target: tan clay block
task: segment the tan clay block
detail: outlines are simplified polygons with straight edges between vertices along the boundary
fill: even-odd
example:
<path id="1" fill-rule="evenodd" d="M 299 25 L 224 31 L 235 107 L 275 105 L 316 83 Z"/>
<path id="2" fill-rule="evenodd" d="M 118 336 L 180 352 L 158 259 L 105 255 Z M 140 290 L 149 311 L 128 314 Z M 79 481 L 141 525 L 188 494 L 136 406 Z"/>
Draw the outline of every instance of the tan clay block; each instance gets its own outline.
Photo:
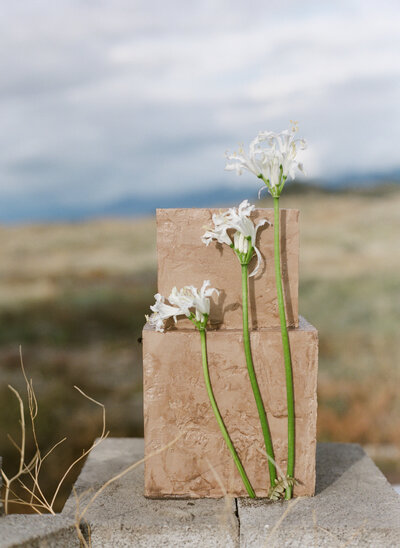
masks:
<path id="1" fill-rule="evenodd" d="M 143 332 L 144 358 L 144 406 L 145 452 L 149 458 L 145 465 L 145 495 L 152 497 L 220 497 L 227 493 L 233 496 L 248 496 L 218 427 L 208 399 L 203 377 L 199 332 L 191 330 L 173 330 L 160 333 L 145 325 Z M 215 330 L 207 332 L 208 354 L 211 380 L 217 403 L 228 430 L 257 495 L 264 498 L 267 494 L 269 485 L 267 460 L 257 411 L 249 381 L 243 349 L 242 331 L 238 330 Z M 300 327 L 289 331 L 293 363 L 296 421 L 296 453 L 295 476 L 302 483 L 294 489 L 296 495 L 313 495 L 315 486 L 315 465 L 317 398 L 318 336 L 316 329 L 301 318 Z M 252 351 L 256 373 L 268 417 L 277 463 L 286 472 L 287 438 L 286 390 L 280 329 L 251 331 Z M 157 455 L 150 455 L 181 435 L 173 446 Z"/>
<path id="2" fill-rule="evenodd" d="M 212 242 L 208 247 L 200 240 L 207 226 L 211 226 L 211 218 L 216 209 L 157 209 L 158 291 L 167 298 L 174 286 L 180 288 L 186 285 L 201 286 L 204 280 L 209 279 L 212 287 L 222 290 L 219 298 L 214 298 L 211 306 L 210 321 L 214 327 L 240 329 L 242 325 L 241 266 L 233 250 L 227 246 Z M 280 326 L 275 282 L 273 232 L 273 209 L 256 209 L 252 217 L 255 222 L 263 218 L 268 219 L 271 224 L 261 227 L 258 232 L 257 243 L 264 260 L 263 267 L 256 276 L 249 279 L 249 324 L 252 329 Z M 289 326 L 298 326 L 298 297 L 299 211 L 292 209 L 282 209 L 280 226 L 281 242 L 281 261 L 287 321 Z M 179 323 L 179 328 L 194 329 L 193 324 L 188 320 Z M 256 260 L 254 256 L 249 268 L 249 273 L 256 266 Z"/>

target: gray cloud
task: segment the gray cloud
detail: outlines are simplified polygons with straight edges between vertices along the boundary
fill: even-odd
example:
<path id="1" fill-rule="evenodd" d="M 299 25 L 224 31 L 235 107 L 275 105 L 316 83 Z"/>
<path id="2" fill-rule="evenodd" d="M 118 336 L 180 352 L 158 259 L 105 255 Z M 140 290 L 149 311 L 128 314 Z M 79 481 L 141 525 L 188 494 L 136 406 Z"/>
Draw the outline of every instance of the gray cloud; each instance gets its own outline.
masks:
<path id="1" fill-rule="evenodd" d="M 348 171 L 384 170 L 398 165 L 396 142 L 400 139 L 399 93 L 400 81 L 400 10 L 396 2 L 342 1 L 329 5 L 315 1 L 267 2 L 211 1 L 196 3 L 175 0 L 170 2 L 61 0 L 55 4 L 45 0 L 29 4 L 8 3 L 0 31 L 1 55 L 0 112 L 2 130 L 0 136 L 0 204 L 6 207 L 10 200 L 37 199 L 70 203 L 103 202 L 128 194 L 180 192 L 191 186 L 211 187 L 217 182 L 239 184 L 223 171 L 225 150 L 251 139 L 259 129 L 283 129 L 291 118 L 297 119 L 310 147 L 304 159 L 310 177 L 332 176 Z M 246 176 L 239 183 L 252 185 Z"/>

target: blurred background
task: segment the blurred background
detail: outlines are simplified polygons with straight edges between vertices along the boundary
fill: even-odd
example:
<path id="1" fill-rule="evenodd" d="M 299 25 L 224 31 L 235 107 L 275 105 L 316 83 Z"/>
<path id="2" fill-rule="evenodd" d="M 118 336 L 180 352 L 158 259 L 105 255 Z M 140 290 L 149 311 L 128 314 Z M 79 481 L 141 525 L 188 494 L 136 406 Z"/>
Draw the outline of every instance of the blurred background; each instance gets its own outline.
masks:
<path id="1" fill-rule="evenodd" d="M 236 206 L 243 197 L 256 201 L 259 182 L 249 173 L 240 177 L 224 171 L 224 153 L 250 141 L 261 129 L 280 131 L 295 119 L 309 146 L 303 157 L 307 176 L 287 184 L 281 205 L 301 209 L 301 261 L 300 312 L 320 330 L 320 355 L 318 440 L 362 443 L 392 483 L 400 483 L 400 348 L 399 337 L 400 303 L 400 160 L 398 150 L 400 139 L 400 6 L 396 0 L 323 2 L 213 0 L 194 3 L 181 1 L 96 0 L 41 1 L 5 4 L 0 33 L 0 119 L 0 452 L 6 472 L 13 473 L 19 459 L 6 434 L 19 438 L 18 405 L 8 385 L 24 390 L 17 349 L 21 344 L 28 376 L 32 377 L 39 404 L 38 437 L 44 451 L 64 436 L 69 439 L 48 460 L 41 479 L 46 493 L 50 491 L 70 462 L 101 433 L 101 411 L 73 389 L 74 383 L 106 406 L 108 427 L 112 436 L 143 436 L 140 330 L 156 289 L 155 207 Z M 78 470 L 70 475 L 57 505 L 60 509 Z M 272 207 L 268 197 L 259 205 Z"/>

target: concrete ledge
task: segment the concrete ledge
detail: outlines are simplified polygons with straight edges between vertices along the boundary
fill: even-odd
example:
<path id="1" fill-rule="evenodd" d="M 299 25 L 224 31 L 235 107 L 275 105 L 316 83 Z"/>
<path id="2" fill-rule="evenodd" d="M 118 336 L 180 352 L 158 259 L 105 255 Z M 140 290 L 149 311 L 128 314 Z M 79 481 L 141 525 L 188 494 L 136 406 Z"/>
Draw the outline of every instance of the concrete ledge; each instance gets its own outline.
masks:
<path id="1" fill-rule="evenodd" d="M 289 502 L 272 503 L 264 500 L 237 499 L 238 519 L 235 513 L 235 501 L 222 499 L 178 500 L 148 500 L 143 495 L 143 470 L 141 466 L 111 486 L 99 496 L 86 516 L 91 529 L 93 547 L 132 546 L 145 547 L 182 545 L 187 546 L 227 547 L 240 545 L 244 547 L 279 546 L 307 547 L 312 546 L 371 546 L 378 547 L 399 546 L 400 530 L 400 498 L 360 446 L 351 444 L 318 444 L 317 457 L 317 489 L 315 497 L 295 499 Z M 91 454 L 76 485 L 77 492 L 81 493 L 91 486 L 97 488 L 116 473 L 143 456 L 143 441 L 130 439 L 108 439 Z M 64 512 L 74 512 L 75 503 L 71 497 Z"/>
<path id="2" fill-rule="evenodd" d="M 7 548 L 19 547 L 28 548 L 75 548 L 80 546 L 73 519 L 60 515 L 55 516 L 49 515 L 30 515 L 14 514 L 1 517 L 0 522 L 0 548 Z"/>
<path id="3" fill-rule="evenodd" d="M 85 516 L 90 529 L 92 547 L 172 547 L 176 545 L 196 547 L 299 547 L 398 547 L 400 536 L 400 498 L 360 446 L 351 444 L 317 444 L 317 495 L 312 498 L 300 498 L 287 502 L 272 503 L 265 500 L 233 499 L 151 500 L 144 497 L 143 469 L 142 464 L 107 487 L 96 499 Z M 22 547 L 29 548 L 67 548 L 79 546 L 75 525 L 76 498 L 72 494 L 60 516 L 11 515 L 0 518 L 0 548 Z M 91 453 L 75 486 L 77 494 L 81 497 L 81 508 L 106 481 L 143 457 L 144 445 L 141 439 L 111 439 L 106 440 Z"/>
<path id="4" fill-rule="evenodd" d="M 92 547 L 152 547 L 173 546 L 236 547 L 240 544 L 235 499 L 225 500 L 200 499 L 196 500 L 160 500 L 148 499 L 143 496 L 144 488 L 143 465 L 140 465 L 121 479 L 112 484 L 98 497 L 85 516 L 90 528 Z M 89 488 L 97 489 L 106 481 L 143 457 L 144 445 L 141 439 L 114 439 L 106 440 L 91 453 L 75 486 L 77 494 L 81 495 Z M 70 496 L 63 513 L 70 517 L 74 515 L 76 504 L 75 496 Z M 93 493 L 93 492 L 82 497 L 81 508 Z"/>
<path id="5" fill-rule="evenodd" d="M 324 443 L 317 446 L 317 491 L 315 497 L 274 504 L 267 501 L 252 501 L 240 499 L 238 504 L 240 525 L 240 545 L 247 548 L 264 546 L 273 547 L 288 546 L 292 547 L 323 546 L 398 547 L 400 543 L 400 500 L 399 496 L 360 446 L 352 444 L 342 444 Z"/>

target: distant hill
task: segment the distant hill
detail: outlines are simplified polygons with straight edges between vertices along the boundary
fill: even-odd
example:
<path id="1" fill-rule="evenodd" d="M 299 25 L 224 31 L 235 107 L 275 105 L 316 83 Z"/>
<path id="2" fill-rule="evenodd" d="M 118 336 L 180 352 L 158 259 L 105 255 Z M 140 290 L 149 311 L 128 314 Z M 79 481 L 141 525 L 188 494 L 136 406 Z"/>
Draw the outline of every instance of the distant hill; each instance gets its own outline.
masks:
<path id="1" fill-rule="evenodd" d="M 164 196 L 156 195 L 144 198 L 142 197 L 138 198 L 131 196 L 127 196 L 107 205 L 96 213 L 100 215 L 122 216 L 154 213 L 156 208 L 177 208 L 230 206 L 238 203 L 246 198 L 255 201 L 257 198 L 257 189 L 250 191 L 248 187 L 238 189 L 227 187 L 221 187 L 210 190 L 206 190 L 183 194 L 168 195 Z"/>
<path id="2" fill-rule="evenodd" d="M 164 195 L 156 194 L 145 196 L 126 195 L 117 200 L 101 205 L 93 205 L 85 203 L 73 205 L 73 206 L 55 202 L 30 201 L 28 199 L 22 203 L 11 204 L 6 208 L 2 207 L 3 211 L 0 216 L 0 222 L 12 223 L 21 222 L 30 222 L 79 221 L 99 217 L 116 217 L 141 216 L 155 213 L 156 208 L 176 208 L 232 206 L 246 198 L 253 201 L 257 201 L 257 186 L 252 192 L 248 187 L 238 188 L 225 187 L 221 186 L 210 190 L 203 190 L 184 194 L 180 193 Z"/>
<path id="3" fill-rule="evenodd" d="M 211 189 L 199 190 L 192 192 L 161 195 L 157 193 L 146 196 L 125 195 L 117 200 L 102 204 L 93 205 L 89 202 L 82 202 L 81 204 L 67 205 L 53 198 L 32 199 L 28 197 L 23 201 L 0 204 L 0 222 L 10 223 L 33 222 L 78 221 L 99 217 L 119 217 L 142 216 L 154 213 L 156 208 L 225 207 L 236 205 L 246 198 L 252 201 L 257 202 L 257 185 L 252 189 L 248 184 L 242 187 L 217 185 Z M 288 183 L 284 194 L 307 193 L 322 193 L 353 192 L 371 194 L 389 192 L 393 189 L 398 189 L 400 181 L 400 169 L 384 174 L 380 173 L 363 175 L 353 174 L 333 179 L 297 181 Z"/>

